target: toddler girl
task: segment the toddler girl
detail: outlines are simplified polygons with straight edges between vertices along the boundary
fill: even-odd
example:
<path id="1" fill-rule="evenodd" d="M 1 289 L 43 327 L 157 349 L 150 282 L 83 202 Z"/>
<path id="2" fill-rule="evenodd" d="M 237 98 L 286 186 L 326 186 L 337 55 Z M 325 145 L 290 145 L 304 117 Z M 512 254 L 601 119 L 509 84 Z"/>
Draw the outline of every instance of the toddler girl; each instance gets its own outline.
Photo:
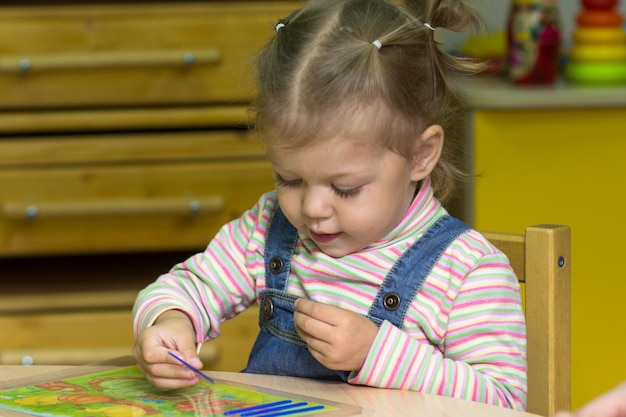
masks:
<path id="1" fill-rule="evenodd" d="M 443 127 L 456 110 L 447 77 L 474 70 L 470 64 L 441 52 L 433 36 L 437 27 L 460 31 L 477 18 L 461 0 L 420 1 L 415 14 L 387 0 L 312 0 L 276 25 L 276 33 L 258 57 L 258 93 L 255 128 L 264 144 L 275 175 L 276 190 L 263 194 L 255 205 L 238 219 L 226 224 L 203 252 L 178 265 L 140 293 L 134 309 L 135 355 L 139 367 L 151 382 L 163 389 L 187 386 L 197 382 L 197 376 L 167 354 L 170 350 L 195 366 L 202 366 L 196 351 L 203 342 L 219 337 L 221 324 L 257 302 L 260 306 L 260 332 L 244 372 L 286 375 L 335 380 L 377 387 L 412 390 L 523 409 L 526 401 L 525 328 L 517 280 L 504 256 L 478 233 L 447 214 L 441 203 L 450 193 L 457 171 L 448 159 Z"/>

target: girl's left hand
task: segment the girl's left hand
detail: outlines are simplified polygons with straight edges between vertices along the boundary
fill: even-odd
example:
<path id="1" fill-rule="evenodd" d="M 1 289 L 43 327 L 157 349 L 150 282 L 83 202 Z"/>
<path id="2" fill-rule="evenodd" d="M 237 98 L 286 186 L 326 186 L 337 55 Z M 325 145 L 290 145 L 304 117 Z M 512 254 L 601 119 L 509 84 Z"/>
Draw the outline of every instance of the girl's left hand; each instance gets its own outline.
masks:
<path id="1" fill-rule="evenodd" d="M 298 334 L 307 344 L 310 352 L 318 361 L 328 368 L 334 370 L 355 371 L 360 369 L 364 363 L 370 348 L 378 332 L 378 328 L 372 321 L 360 314 L 343 309 L 304 299 L 298 299 L 295 303 L 294 321 Z"/>

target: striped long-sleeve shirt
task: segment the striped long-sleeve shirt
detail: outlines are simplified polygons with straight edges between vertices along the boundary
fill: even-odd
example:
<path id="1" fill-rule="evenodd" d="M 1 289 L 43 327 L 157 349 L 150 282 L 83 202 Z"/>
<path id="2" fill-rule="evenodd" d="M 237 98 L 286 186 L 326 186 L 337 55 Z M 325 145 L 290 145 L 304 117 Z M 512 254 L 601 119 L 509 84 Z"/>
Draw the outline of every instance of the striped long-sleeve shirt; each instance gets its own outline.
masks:
<path id="1" fill-rule="evenodd" d="M 455 240 L 441 256 L 410 305 L 401 330 L 386 321 L 381 325 L 362 368 L 351 373 L 348 383 L 387 388 L 405 389 L 448 396 L 524 410 L 526 401 L 526 350 L 525 327 L 518 282 L 504 256 L 476 231 L 470 230 Z M 204 251 L 179 264 L 140 293 L 133 312 L 135 335 L 150 325 L 166 310 L 177 309 L 184 311 L 192 320 L 199 343 L 218 337 L 221 324 L 253 304 L 265 286 L 264 245 L 268 225 L 277 206 L 276 193 L 271 192 L 263 195 L 255 205 L 240 218 L 225 225 Z M 436 220 L 447 213 L 434 196 L 427 180 L 402 220 L 390 233 L 359 252 L 339 258 L 328 257 L 305 235 L 300 234 L 292 260 L 287 292 L 366 315 L 380 285 L 395 262 Z"/>

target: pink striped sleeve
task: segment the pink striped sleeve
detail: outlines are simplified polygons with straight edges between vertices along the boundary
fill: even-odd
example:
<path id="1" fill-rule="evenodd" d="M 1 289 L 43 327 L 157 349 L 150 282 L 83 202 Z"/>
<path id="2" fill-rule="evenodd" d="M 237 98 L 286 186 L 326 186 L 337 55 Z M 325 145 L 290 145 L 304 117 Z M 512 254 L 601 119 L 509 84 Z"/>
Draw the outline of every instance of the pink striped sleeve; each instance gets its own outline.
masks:
<path id="1" fill-rule="evenodd" d="M 359 372 L 354 374 L 349 383 L 388 388 L 405 389 L 459 398 L 518 409 L 526 409 L 526 353 L 525 328 L 518 283 L 503 255 L 497 252 L 482 254 L 467 273 L 460 266 L 476 255 L 465 251 L 473 245 L 463 246 L 468 242 L 459 242 L 457 250 L 444 255 L 424 284 L 405 320 L 405 327 L 401 330 L 386 322 L 381 327 L 364 365 Z"/>
<path id="2" fill-rule="evenodd" d="M 264 268 L 262 255 L 265 231 L 276 200 L 270 195 L 264 195 L 258 203 L 240 218 L 224 226 L 204 251 L 173 267 L 169 273 L 163 275 L 139 293 L 133 311 L 133 324 L 135 337 L 144 329 L 153 324 L 157 317 L 165 311 L 175 309 L 185 312 L 191 319 L 198 336 L 198 343 L 215 338 L 219 335 L 222 322 L 234 316 L 252 304 L 255 300 L 259 282 L 264 283 L 262 277 Z"/>

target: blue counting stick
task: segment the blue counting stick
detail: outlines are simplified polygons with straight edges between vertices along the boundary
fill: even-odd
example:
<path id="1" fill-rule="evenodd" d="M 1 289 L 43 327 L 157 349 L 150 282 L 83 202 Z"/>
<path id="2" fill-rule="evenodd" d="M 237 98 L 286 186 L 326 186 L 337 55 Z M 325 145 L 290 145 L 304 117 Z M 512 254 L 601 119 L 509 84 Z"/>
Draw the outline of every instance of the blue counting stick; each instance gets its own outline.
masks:
<path id="1" fill-rule="evenodd" d="M 263 414 L 259 417 L 277 417 L 291 415 L 295 415 L 309 412 L 324 409 L 325 405 L 316 405 L 314 406 L 307 407 L 303 408 L 300 408 L 292 410 L 288 410 L 280 412 L 276 412 L 276 413 L 271 412 L 268 414 Z"/>
<path id="2" fill-rule="evenodd" d="M 187 367 L 192 370 L 203 378 L 212 383 L 214 383 L 214 380 L 203 372 L 193 366 L 184 360 L 173 353 L 172 352 L 168 352 L 170 356 L 174 357 L 177 360 Z"/>
<path id="3" fill-rule="evenodd" d="M 279 401 L 247 407 L 236 409 L 230 410 L 224 413 L 225 416 L 234 415 L 240 415 L 247 412 L 252 412 L 261 410 L 265 410 L 291 403 L 292 403 L 292 400 L 282 400 Z"/>
<path id="4" fill-rule="evenodd" d="M 293 409 L 297 409 L 301 410 L 303 408 L 300 408 L 309 404 L 306 402 L 300 402 L 296 403 L 292 402 L 286 405 L 271 407 L 273 408 L 263 409 L 261 410 L 242 413 L 239 415 L 242 417 L 267 416 L 273 416 L 280 412 L 284 412 L 284 410 L 297 411 Z"/>

